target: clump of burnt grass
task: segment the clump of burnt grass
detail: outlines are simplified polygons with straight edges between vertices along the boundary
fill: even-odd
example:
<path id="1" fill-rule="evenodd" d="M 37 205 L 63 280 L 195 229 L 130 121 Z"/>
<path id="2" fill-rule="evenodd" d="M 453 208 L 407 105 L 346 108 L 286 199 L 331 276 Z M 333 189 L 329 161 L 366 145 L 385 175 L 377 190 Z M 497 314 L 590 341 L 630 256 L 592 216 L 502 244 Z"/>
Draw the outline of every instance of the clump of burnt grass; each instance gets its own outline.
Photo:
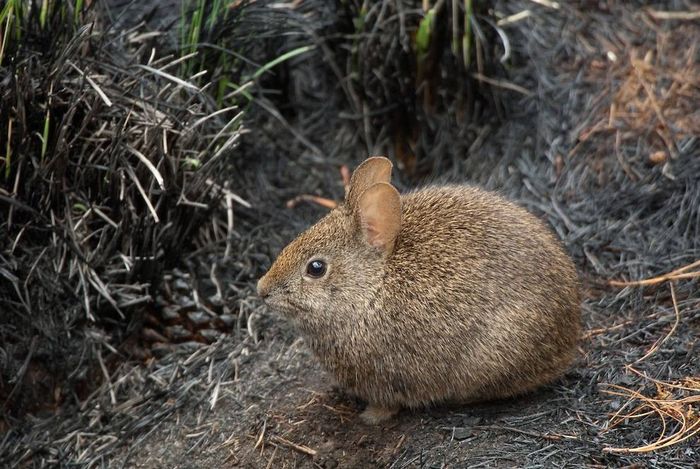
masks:
<path id="1" fill-rule="evenodd" d="M 358 156 L 381 153 L 392 157 L 406 174 L 425 174 L 434 164 L 432 152 L 442 139 L 445 128 L 455 129 L 494 120 L 502 116 L 502 99 L 505 94 L 530 94 L 528 90 L 509 81 L 508 69 L 513 59 L 509 39 L 491 8 L 493 2 L 451 1 L 387 0 L 367 2 L 357 0 L 326 2 L 311 0 L 284 3 L 267 0 L 257 0 L 241 12 L 231 9 L 225 19 L 210 29 L 203 29 L 200 35 L 202 52 L 209 70 L 222 57 L 218 52 L 207 57 L 205 52 L 217 52 L 210 44 L 246 44 L 246 58 L 231 56 L 226 60 L 238 64 L 223 86 L 229 89 L 263 64 L 279 57 L 289 58 L 272 73 L 256 72 L 253 109 L 261 111 L 249 114 L 256 122 L 256 132 L 266 127 L 262 122 L 270 121 L 293 136 L 300 150 L 318 163 L 346 151 L 349 145 L 357 147 Z M 342 127 L 354 129 L 351 141 L 338 134 Z M 466 146 L 476 135 L 461 135 Z"/>
<path id="2" fill-rule="evenodd" d="M 180 67 L 193 57 L 170 53 L 160 41 L 162 35 L 139 26 L 125 30 L 110 29 L 97 7 L 87 8 L 82 1 L 59 0 L 50 2 L 6 1 L 0 23 L 0 376 L 0 427 L 12 426 L 22 414 L 50 411 L 85 398 L 103 378 L 109 378 L 110 361 L 119 355 L 120 345 L 142 322 L 143 308 L 152 302 L 165 268 L 171 267 L 187 253 L 206 244 L 224 242 L 228 234 L 226 216 L 216 217 L 225 193 L 227 157 L 241 135 L 241 115 L 234 105 L 219 109 L 203 74 L 180 75 Z"/>
<path id="3" fill-rule="evenodd" d="M 505 67 L 511 57 L 508 38 L 490 11 L 491 2 L 455 1 L 428 1 L 385 0 L 373 3 L 357 1 L 344 2 L 345 16 L 351 20 L 345 46 L 347 53 L 339 56 L 337 66 L 345 78 L 338 77 L 349 105 L 349 119 L 356 119 L 369 154 L 385 137 L 390 145 L 387 149 L 406 172 L 413 175 L 421 158 L 431 168 L 428 155 L 435 141 L 440 139 L 440 127 L 446 121 L 455 126 L 465 127 L 474 121 L 493 120 L 494 115 L 483 116 L 484 107 L 497 115 L 500 110 L 490 87 L 504 85 Z M 506 84 L 517 90 L 525 91 L 517 86 Z"/>

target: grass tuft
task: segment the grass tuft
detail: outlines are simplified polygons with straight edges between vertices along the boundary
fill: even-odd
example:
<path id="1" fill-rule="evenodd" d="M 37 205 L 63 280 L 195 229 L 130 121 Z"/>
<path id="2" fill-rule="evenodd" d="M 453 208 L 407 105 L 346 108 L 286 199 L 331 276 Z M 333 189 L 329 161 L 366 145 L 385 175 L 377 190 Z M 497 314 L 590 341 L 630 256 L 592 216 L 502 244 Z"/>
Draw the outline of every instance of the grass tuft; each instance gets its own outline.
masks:
<path id="1" fill-rule="evenodd" d="M 194 85 L 192 76 L 178 76 L 176 65 L 196 61 L 196 56 L 176 58 L 141 29 L 131 35 L 106 27 L 98 12 L 79 1 L 47 0 L 41 4 L 40 14 L 20 16 L 24 11 L 20 2 L 6 3 L 2 11 L 3 38 L 0 82 L 8 84 L 0 99 L 0 214 L 0 295 L 3 304 L 0 319 L 0 354 L 11 358 L 0 366 L 0 399 L 3 415 L 14 419 L 28 412 L 38 412 L 88 397 L 76 389 L 91 390 L 106 373 L 97 365 L 101 356 L 113 358 L 118 347 L 142 321 L 145 309 L 158 292 L 164 270 L 182 261 L 187 253 L 213 243 L 225 244 L 232 233 L 225 220 L 227 207 L 222 198 L 231 151 L 237 146 L 242 128 L 241 111 L 233 107 L 218 109 L 205 83 Z M 223 209 L 224 219 L 216 221 L 215 211 Z M 38 376 L 45 386 L 32 385 Z"/>

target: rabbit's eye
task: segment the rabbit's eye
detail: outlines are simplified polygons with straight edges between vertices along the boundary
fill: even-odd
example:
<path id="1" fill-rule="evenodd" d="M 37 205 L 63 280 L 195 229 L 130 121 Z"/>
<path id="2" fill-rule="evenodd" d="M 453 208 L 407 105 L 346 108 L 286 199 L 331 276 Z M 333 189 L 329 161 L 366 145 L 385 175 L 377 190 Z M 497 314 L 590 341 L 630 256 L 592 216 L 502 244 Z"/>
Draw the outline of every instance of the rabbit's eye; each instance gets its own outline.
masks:
<path id="1" fill-rule="evenodd" d="M 326 263 L 323 261 L 317 259 L 315 260 L 311 260 L 307 265 L 306 269 L 306 273 L 309 277 L 316 278 L 321 278 L 326 273 L 327 269 Z"/>

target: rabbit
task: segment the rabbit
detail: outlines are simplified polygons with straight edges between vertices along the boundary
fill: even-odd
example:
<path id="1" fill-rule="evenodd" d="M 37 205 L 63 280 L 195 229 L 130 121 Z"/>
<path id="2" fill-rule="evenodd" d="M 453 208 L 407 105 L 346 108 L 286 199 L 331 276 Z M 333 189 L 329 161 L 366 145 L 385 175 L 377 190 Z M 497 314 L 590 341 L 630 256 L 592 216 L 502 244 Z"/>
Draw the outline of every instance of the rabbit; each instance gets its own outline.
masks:
<path id="1" fill-rule="evenodd" d="M 428 187 L 402 195 L 390 184 L 392 164 L 386 157 L 371 157 L 358 166 L 352 175 L 343 202 L 285 247 L 266 274 L 258 281 L 257 292 L 267 305 L 291 319 L 323 366 L 332 373 L 341 387 L 369 403 L 359 417 L 367 424 L 378 424 L 391 418 L 402 408 L 418 408 L 444 402 L 468 403 L 506 398 L 528 392 L 560 376 L 573 360 L 580 331 L 580 287 L 574 264 L 550 230 L 536 216 L 498 195 L 475 187 L 456 185 Z"/>

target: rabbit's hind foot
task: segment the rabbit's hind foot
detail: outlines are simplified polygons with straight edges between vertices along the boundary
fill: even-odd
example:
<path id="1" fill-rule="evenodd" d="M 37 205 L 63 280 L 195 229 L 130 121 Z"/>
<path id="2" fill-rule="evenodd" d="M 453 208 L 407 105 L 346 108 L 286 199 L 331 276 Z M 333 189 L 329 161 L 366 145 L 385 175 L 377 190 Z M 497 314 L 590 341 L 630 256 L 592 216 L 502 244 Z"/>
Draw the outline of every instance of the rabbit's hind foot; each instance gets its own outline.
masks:
<path id="1" fill-rule="evenodd" d="M 386 407 L 369 404 L 359 417 L 366 425 L 376 425 L 392 418 L 398 413 L 399 409 L 398 407 Z"/>

